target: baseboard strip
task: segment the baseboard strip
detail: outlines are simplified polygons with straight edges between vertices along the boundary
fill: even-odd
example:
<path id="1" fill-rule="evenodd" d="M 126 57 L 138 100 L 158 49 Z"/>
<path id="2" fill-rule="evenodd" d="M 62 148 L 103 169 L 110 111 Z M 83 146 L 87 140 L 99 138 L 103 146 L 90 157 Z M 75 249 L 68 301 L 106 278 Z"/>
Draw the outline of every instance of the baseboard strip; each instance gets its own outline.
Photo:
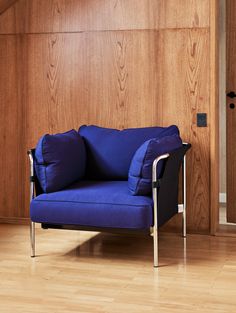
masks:
<path id="1" fill-rule="evenodd" d="M 220 193 L 219 196 L 219 202 L 222 203 L 226 203 L 226 193 Z"/>
<path id="2" fill-rule="evenodd" d="M 0 224 L 13 224 L 24 225 L 28 225 L 30 221 L 30 219 L 29 218 L 25 218 L 9 217 L 0 217 Z"/>

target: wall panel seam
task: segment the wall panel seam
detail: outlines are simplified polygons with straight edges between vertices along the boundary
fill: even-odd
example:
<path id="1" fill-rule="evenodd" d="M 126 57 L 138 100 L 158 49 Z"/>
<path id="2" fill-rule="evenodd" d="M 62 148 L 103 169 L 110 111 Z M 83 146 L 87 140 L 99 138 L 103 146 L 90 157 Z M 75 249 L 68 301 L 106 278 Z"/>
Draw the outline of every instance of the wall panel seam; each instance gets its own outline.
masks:
<path id="1" fill-rule="evenodd" d="M 182 28 L 166 28 L 152 29 L 154 28 L 146 29 L 123 29 L 103 30 L 94 30 L 74 31 L 64 31 L 66 32 L 61 31 L 43 32 L 27 32 L 7 33 L 1 33 L 0 31 L 0 35 L 4 36 L 11 35 L 39 35 L 46 34 L 44 35 L 57 34 L 79 34 L 86 33 L 84 34 L 91 33 L 101 33 L 120 32 L 134 32 L 151 31 L 155 32 L 164 31 L 172 31 L 191 30 L 196 30 L 194 31 L 203 30 L 210 30 L 210 27 L 201 27 L 197 28 L 189 27 L 186 27 Z"/>

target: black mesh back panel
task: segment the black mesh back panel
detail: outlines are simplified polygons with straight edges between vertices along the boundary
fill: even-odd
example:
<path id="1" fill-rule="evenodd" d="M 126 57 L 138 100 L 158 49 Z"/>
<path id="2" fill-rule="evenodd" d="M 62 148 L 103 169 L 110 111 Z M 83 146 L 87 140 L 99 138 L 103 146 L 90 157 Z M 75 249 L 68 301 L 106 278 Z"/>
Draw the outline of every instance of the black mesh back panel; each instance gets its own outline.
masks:
<path id="1" fill-rule="evenodd" d="M 178 212 L 178 193 L 179 177 L 179 173 L 184 156 L 188 149 L 192 146 L 188 144 L 181 147 L 183 148 L 178 149 L 171 153 L 169 158 L 165 161 L 165 165 L 164 170 L 162 174 L 160 185 L 157 191 L 158 193 L 157 197 L 158 201 L 157 215 L 158 219 L 158 226 L 162 225 Z"/>

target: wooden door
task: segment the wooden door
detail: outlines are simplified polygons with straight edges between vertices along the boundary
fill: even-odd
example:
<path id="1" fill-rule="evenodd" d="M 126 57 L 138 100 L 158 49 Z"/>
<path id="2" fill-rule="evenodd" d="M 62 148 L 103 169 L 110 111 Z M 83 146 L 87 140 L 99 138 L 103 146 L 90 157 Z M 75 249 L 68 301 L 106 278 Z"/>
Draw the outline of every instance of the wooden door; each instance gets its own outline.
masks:
<path id="1" fill-rule="evenodd" d="M 226 96 L 227 100 L 226 105 L 226 122 L 227 160 L 227 222 L 236 223 L 236 0 L 226 0 L 226 68 Z"/>

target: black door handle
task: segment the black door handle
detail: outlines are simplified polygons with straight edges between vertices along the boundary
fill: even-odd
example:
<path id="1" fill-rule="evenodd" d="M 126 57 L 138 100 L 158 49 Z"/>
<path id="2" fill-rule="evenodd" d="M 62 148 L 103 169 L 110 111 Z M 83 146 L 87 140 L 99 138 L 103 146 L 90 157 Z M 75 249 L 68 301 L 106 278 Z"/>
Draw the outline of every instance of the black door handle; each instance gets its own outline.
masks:
<path id="1" fill-rule="evenodd" d="M 233 99 L 234 98 L 236 97 L 236 93 L 233 91 L 229 91 L 231 92 L 227 93 L 227 96 Z"/>

